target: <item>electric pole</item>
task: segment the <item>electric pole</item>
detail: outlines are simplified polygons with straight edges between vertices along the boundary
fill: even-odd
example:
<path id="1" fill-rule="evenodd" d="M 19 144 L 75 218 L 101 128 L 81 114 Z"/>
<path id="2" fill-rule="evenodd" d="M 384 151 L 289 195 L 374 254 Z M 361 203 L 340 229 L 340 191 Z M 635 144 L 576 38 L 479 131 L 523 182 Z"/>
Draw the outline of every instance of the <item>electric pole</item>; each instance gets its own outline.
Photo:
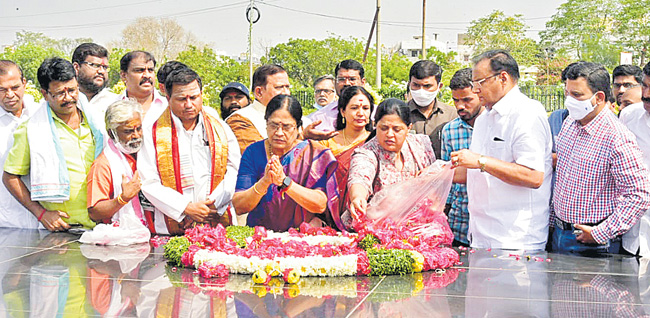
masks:
<path id="1" fill-rule="evenodd" d="M 381 87 L 381 52 L 380 29 L 380 11 L 381 3 L 380 5 L 381 0 L 377 0 L 377 12 L 376 16 L 377 20 L 376 25 L 376 88 L 378 91 Z"/>
<path id="2" fill-rule="evenodd" d="M 422 60 L 426 59 L 427 54 L 426 53 L 426 41 L 425 37 L 426 31 L 426 0 L 423 0 L 422 19 Z"/>

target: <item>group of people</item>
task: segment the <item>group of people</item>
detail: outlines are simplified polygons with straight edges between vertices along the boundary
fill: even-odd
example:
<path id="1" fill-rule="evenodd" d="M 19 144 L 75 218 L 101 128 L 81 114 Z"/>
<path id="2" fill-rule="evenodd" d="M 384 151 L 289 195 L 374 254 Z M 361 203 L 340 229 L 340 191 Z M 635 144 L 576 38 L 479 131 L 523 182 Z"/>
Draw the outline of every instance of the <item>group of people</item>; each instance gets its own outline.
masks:
<path id="1" fill-rule="evenodd" d="M 545 249 L 561 252 L 650 254 L 645 238 L 649 225 L 642 216 L 650 206 L 650 184 L 648 173 L 650 114 L 650 65 L 640 74 L 627 75 L 633 67 L 621 66 L 614 71 L 614 95 L 606 68 L 590 62 L 571 63 L 562 74 L 566 87 L 566 109 L 548 118 L 544 106 L 520 93 L 518 64 L 506 50 L 487 51 L 475 58 L 473 68 L 456 71 L 449 84 L 455 107 L 438 100 L 443 69 L 431 60 L 416 61 L 409 71 L 407 101 L 388 98 L 378 105 L 365 87 L 364 67 L 357 61 L 347 59 L 335 65 L 334 74 L 318 77 L 314 83 L 316 112 L 304 117 L 302 105 L 291 95 L 288 74 L 279 64 L 261 65 L 253 75 L 251 91 L 242 83 L 228 83 L 220 93 L 221 113 L 204 105 L 201 76 L 184 64 L 173 60 L 156 69 L 156 59 L 146 51 L 131 51 L 120 59 L 120 75 L 126 89 L 120 96 L 107 89 L 108 50 L 91 42 L 76 47 L 71 62 L 57 57 L 44 60 L 37 74 L 43 101 L 39 104 L 24 93 L 26 82 L 20 66 L 9 60 L 0 61 L 0 110 L 4 188 L 0 186 L 0 226 L 64 231 L 73 227 L 93 228 L 97 223 L 120 224 L 127 215 L 156 234 L 177 235 L 198 224 L 245 224 L 283 232 L 304 222 L 350 231 L 353 220 L 362 219 L 372 196 L 384 187 L 413 178 L 437 159 L 450 161 L 455 170 L 446 210 L 455 244 L 482 248 Z M 643 91 L 643 103 L 627 102 L 636 88 Z M 620 121 L 612 111 L 614 101 L 622 109 Z"/>

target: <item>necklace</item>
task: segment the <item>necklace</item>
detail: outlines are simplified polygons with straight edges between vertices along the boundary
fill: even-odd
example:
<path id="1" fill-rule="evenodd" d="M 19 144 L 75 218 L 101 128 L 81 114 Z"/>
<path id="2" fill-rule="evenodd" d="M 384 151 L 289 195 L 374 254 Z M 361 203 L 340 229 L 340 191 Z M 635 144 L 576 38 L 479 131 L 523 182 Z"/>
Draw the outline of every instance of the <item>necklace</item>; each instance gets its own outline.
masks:
<path id="1" fill-rule="evenodd" d="M 357 137 L 351 142 L 348 140 L 344 129 L 342 132 L 342 133 L 344 140 L 346 144 L 346 145 L 350 145 L 357 141 L 358 137 Z M 367 138 L 367 135 L 365 130 L 364 132 L 362 132 L 360 136 L 364 136 L 364 138 Z"/>

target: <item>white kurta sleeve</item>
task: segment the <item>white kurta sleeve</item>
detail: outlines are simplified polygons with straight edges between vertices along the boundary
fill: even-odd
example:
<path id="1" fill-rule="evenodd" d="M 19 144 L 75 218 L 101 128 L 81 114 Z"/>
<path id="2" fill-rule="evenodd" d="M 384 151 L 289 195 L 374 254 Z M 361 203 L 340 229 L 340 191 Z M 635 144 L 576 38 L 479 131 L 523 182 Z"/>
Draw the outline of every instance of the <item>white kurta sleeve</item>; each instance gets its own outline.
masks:
<path id="1" fill-rule="evenodd" d="M 226 173 L 222 181 L 209 196 L 209 199 L 215 200 L 214 204 L 217 209 L 219 214 L 222 215 L 225 211 L 228 205 L 231 203 L 235 190 L 237 178 L 241 157 L 239 145 L 237 140 L 234 134 L 228 125 L 220 119 L 218 119 L 219 123 L 221 124 L 225 131 L 228 142 L 228 156 Z"/>
<path id="2" fill-rule="evenodd" d="M 142 185 L 141 190 L 147 198 L 156 208 L 169 217 L 178 222 L 182 221 L 185 217 L 184 210 L 191 201 L 189 198 L 185 197 L 174 189 L 163 186 L 158 171 L 151 127 L 145 127 L 142 147 L 138 154 L 137 166 L 142 180 Z"/>

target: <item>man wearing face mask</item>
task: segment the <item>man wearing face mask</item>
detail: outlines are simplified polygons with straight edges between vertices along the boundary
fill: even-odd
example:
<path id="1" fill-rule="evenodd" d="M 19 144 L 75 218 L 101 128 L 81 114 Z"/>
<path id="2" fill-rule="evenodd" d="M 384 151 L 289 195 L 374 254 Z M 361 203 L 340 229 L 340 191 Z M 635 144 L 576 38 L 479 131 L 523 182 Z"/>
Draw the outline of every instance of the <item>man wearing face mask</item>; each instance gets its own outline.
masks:
<path id="1" fill-rule="evenodd" d="M 107 145 L 102 152 L 93 163 L 87 177 L 88 188 L 87 199 L 88 212 L 91 219 L 98 223 L 112 223 L 120 219 L 120 214 L 125 213 L 134 215 L 145 225 L 147 224 L 143 207 L 150 204 L 141 204 L 140 188 L 141 184 L 139 174 L 136 170 L 137 153 L 142 145 L 142 107 L 138 102 L 131 100 L 119 100 L 110 105 L 106 110 L 105 121 L 108 136 Z"/>
<path id="2" fill-rule="evenodd" d="M 441 67 L 435 63 L 429 60 L 420 60 L 413 65 L 410 70 L 408 84 L 412 98 L 408 103 L 410 110 L 410 116 L 414 131 L 419 134 L 424 134 L 430 137 L 436 158 L 440 158 L 441 152 L 441 130 L 446 123 L 458 117 L 458 115 L 455 108 L 440 101 L 437 98 L 442 87 L 441 79 L 442 73 Z"/>
<path id="3" fill-rule="evenodd" d="M 551 251 L 557 252 L 596 255 L 608 253 L 626 253 L 621 247 L 621 236 L 630 230 L 639 220 L 650 205 L 650 180 L 644 163 L 642 154 L 633 135 L 616 117 L 606 105 L 611 93 L 608 72 L 602 65 L 588 62 L 580 62 L 571 66 L 566 72 L 565 105 L 569 112 L 569 116 L 564 123 L 557 141 L 557 160 L 556 181 L 553 197 L 555 224 L 551 239 Z M 622 246 L 629 249 L 631 253 L 637 253 L 636 249 L 629 246 Z"/>

